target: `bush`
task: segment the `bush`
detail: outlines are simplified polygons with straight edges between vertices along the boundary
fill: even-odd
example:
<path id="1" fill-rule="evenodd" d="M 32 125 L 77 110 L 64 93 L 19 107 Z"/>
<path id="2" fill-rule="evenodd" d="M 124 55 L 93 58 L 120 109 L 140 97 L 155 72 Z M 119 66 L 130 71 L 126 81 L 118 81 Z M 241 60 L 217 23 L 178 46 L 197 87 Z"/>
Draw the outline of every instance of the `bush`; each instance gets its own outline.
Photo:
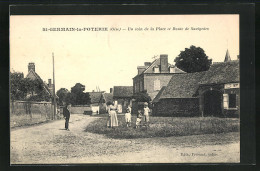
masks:
<path id="1" fill-rule="evenodd" d="M 239 132 L 239 119 L 226 118 L 204 117 L 196 117 L 189 118 L 185 117 L 150 117 L 150 127 L 134 128 L 135 126 L 136 116 L 132 116 L 132 127 L 127 127 L 124 119 L 124 115 L 118 115 L 119 126 L 116 128 L 107 128 L 106 125 L 107 121 L 107 117 L 102 117 L 92 122 L 86 127 L 86 131 L 94 133 L 103 134 L 109 137 L 114 138 L 141 138 L 158 137 L 181 136 L 195 135 L 206 134 L 214 134 L 232 132 Z"/>

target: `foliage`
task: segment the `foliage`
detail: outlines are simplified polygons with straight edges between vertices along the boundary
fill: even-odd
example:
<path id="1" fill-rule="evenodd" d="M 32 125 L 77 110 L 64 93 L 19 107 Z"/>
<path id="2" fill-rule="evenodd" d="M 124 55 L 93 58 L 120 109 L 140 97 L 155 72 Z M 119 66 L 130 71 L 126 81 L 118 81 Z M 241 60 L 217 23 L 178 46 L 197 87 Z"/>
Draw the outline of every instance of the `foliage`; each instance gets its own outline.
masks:
<path id="1" fill-rule="evenodd" d="M 10 83 L 11 91 L 10 89 L 11 96 L 11 100 L 21 100 L 40 101 L 49 101 L 51 97 L 44 87 L 44 82 L 43 84 L 42 80 L 37 80 L 39 79 L 33 80 L 28 78 L 24 78 L 23 73 L 15 72 L 14 73 L 10 73 Z"/>
<path id="2" fill-rule="evenodd" d="M 135 95 L 134 98 L 137 102 L 145 102 L 149 103 L 151 101 L 151 97 L 148 95 L 147 91 L 142 91 L 144 92 L 140 92 Z"/>
<path id="3" fill-rule="evenodd" d="M 61 88 L 57 91 L 57 95 L 59 98 L 58 104 L 62 106 L 62 104 L 63 106 L 65 101 L 66 103 L 66 97 L 69 92 L 66 88 Z"/>
<path id="4" fill-rule="evenodd" d="M 189 47 L 191 48 L 185 48 L 185 50 L 180 53 L 175 59 L 174 61 L 176 66 L 182 70 L 189 73 L 204 71 L 208 70 L 209 69 L 211 64 L 212 64 L 212 59 L 208 59 L 208 57 L 205 53 L 203 49 L 199 47 L 191 46 Z"/>
<path id="5" fill-rule="evenodd" d="M 143 138 L 158 137 L 181 136 L 195 135 L 208 134 L 215 134 L 233 132 L 239 132 L 239 119 L 224 118 L 206 117 L 203 118 L 199 117 L 191 117 L 193 118 L 185 117 L 186 118 L 180 117 L 154 117 L 150 116 L 150 127 L 144 127 L 136 129 L 135 126 L 136 116 L 132 116 L 132 127 L 126 127 L 124 115 L 118 115 L 119 127 L 115 129 L 106 128 L 107 117 L 101 117 L 94 121 L 89 124 L 86 129 L 87 132 L 102 134 L 112 138 Z"/>
<path id="6" fill-rule="evenodd" d="M 82 105 L 89 104 L 90 102 L 90 98 L 89 93 L 84 93 L 85 89 L 85 86 L 79 83 L 76 83 L 75 86 L 74 85 L 71 89 L 71 90 L 72 91 L 67 93 L 65 98 L 64 98 L 66 103 L 69 103 L 73 105 Z"/>

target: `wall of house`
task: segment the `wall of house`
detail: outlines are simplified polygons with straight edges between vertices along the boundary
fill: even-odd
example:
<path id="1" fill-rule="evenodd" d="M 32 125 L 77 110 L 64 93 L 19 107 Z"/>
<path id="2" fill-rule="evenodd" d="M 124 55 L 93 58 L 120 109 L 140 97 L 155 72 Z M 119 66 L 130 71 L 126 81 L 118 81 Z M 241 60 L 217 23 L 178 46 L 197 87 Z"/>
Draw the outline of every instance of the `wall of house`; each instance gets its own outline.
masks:
<path id="1" fill-rule="evenodd" d="M 150 75 L 145 75 L 144 78 L 144 89 L 148 91 L 147 92 L 150 96 L 152 99 L 153 100 L 159 91 L 163 86 L 167 86 L 167 85 L 169 82 L 172 76 L 172 74 L 154 74 L 152 75 L 148 74 Z M 154 88 L 154 81 L 156 80 L 160 80 L 160 89 L 155 91 Z"/>
<path id="2" fill-rule="evenodd" d="M 184 117 L 198 116 L 200 115 L 199 106 L 199 99 L 197 98 L 187 98 L 185 99 L 162 99 L 157 103 L 154 104 L 153 109 L 153 113 L 151 113 L 155 116 L 165 116 Z"/>
<path id="3" fill-rule="evenodd" d="M 227 94 L 236 94 L 236 109 L 224 109 L 223 112 L 225 117 L 239 117 L 240 113 L 240 92 L 239 88 L 235 88 L 237 89 L 224 89 L 224 93 Z"/>
<path id="4" fill-rule="evenodd" d="M 206 85 L 200 86 L 199 91 L 200 107 L 200 115 L 204 115 L 204 95 L 205 92 L 214 90 L 222 93 L 222 95 L 225 94 L 236 94 L 236 103 L 237 109 L 224 109 L 223 102 L 223 96 L 221 99 L 221 107 L 222 113 L 220 117 L 239 117 L 240 113 L 240 93 L 239 88 L 226 89 L 224 88 L 224 84 L 216 84 L 212 85 Z"/>

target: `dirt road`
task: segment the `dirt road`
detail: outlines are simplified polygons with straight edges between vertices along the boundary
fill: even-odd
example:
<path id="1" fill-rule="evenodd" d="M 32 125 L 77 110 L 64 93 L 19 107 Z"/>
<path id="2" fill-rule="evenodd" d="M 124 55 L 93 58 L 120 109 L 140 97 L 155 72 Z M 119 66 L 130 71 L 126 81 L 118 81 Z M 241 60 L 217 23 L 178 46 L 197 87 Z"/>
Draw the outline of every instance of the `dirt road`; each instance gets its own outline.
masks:
<path id="1" fill-rule="evenodd" d="M 240 147 L 239 138 L 235 139 L 231 137 L 239 137 L 239 133 L 230 133 L 226 134 L 177 137 L 157 138 L 133 139 L 125 139 L 121 140 L 108 138 L 106 136 L 85 132 L 85 126 L 96 118 L 78 114 L 72 114 L 70 122 L 70 131 L 64 130 L 64 120 L 60 120 L 31 127 L 15 129 L 11 131 L 11 164 L 49 164 L 104 163 L 190 163 L 196 163 L 200 162 L 207 163 L 218 163 L 227 162 L 231 163 L 240 161 Z"/>

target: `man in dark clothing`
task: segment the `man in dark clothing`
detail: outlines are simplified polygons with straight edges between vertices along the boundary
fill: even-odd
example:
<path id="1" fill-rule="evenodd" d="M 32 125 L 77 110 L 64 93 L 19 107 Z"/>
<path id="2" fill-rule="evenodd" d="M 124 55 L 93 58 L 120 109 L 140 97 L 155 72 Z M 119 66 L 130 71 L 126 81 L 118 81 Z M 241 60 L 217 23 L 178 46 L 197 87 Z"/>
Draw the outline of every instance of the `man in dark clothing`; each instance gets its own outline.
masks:
<path id="1" fill-rule="evenodd" d="M 70 113 L 70 109 L 71 105 L 69 104 L 67 104 L 63 110 L 63 114 L 65 118 L 65 129 L 69 131 L 69 125 Z"/>

